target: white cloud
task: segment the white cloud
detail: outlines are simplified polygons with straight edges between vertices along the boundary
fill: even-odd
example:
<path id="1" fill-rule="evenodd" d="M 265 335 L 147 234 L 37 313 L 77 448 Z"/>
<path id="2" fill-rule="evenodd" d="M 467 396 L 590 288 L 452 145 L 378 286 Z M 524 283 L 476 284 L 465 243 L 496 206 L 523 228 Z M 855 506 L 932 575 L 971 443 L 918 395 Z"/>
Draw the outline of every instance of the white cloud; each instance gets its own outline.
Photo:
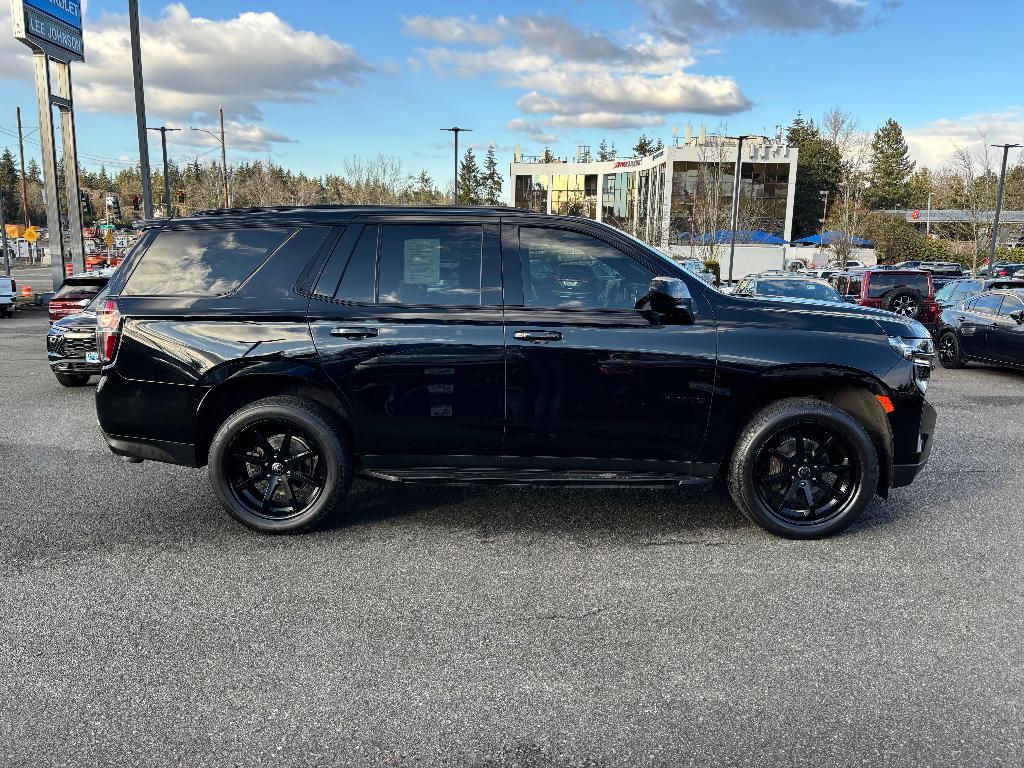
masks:
<path id="1" fill-rule="evenodd" d="M 1004 110 L 952 118 L 941 118 L 904 131 L 912 158 L 921 166 L 937 169 L 951 161 L 956 147 L 963 147 L 975 152 L 987 144 L 1024 143 L 1024 107 L 1011 107 Z"/>
<path id="2" fill-rule="evenodd" d="M 222 105 L 232 123 L 232 143 L 237 147 L 265 152 L 272 144 L 290 140 L 284 135 L 259 126 L 263 104 L 305 102 L 340 85 L 354 84 L 370 68 L 349 45 L 321 34 L 296 29 L 273 13 L 247 13 L 221 20 L 193 16 L 182 2 L 165 6 L 159 19 L 142 18 L 141 27 L 147 113 L 151 121 L 182 124 L 210 119 Z M 85 24 L 86 63 L 74 66 L 75 104 L 87 111 L 129 115 L 134 113 L 129 32 L 126 16 L 105 14 Z M 31 79 L 32 71 L 28 48 L 0 33 L 0 78 Z M 0 29 L 9 29 L 9 11 L 6 3 L 0 4 Z"/>
<path id="3" fill-rule="evenodd" d="M 725 115 L 747 110 L 752 105 L 733 78 L 692 74 L 685 70 L 696 62 L 690 44 L 648 34 L 631 33 L 634 39 L 622 43 L 603 33 L 574 25 L 560 16 L 542 15 L 510 18 L 500 17 L 488 25 L 473 17 L 466 19 L 424 17 L 404 20 L 406 34 L 447 44 L 417 50 L 417 56 L 439 75 L 466 77 L 493 76 L 498 85 L 524 91 L 516 106 L 530 118 L 510 121 L 508 129 L 523 132 L 538 140 L 554 141 L 554 130 L 572 128 L 631 128 L 664 124 L 665 115 L 682 112 Z M 477 43 L 486 34 L 490 44 Z"/>

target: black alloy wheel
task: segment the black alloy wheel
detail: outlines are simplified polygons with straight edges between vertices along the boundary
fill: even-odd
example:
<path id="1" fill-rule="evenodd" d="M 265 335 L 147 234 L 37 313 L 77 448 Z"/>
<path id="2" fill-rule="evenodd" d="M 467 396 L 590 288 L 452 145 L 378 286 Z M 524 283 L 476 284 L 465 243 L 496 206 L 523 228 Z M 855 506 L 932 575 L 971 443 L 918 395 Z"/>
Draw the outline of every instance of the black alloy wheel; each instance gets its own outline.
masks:
<path id="1" fill-rule="evenodd" d="M 755 460 L 754 479 L 757 494 L 764 505 L 783 522 L 800 525 L 823 523 L 842 514 L 857 494 L 861 473 L 856 453 L 842 435 L 819 423 L 804 423 L 783 428 L 770 437 L 762 446 Z"/>
<path id="2" fill-rule="evenodd" d="M 732 498 L 743 513 L 753 522 L 772 533 L 793 539 L 815 539 L 835 534 L 852 524 L 871 503 L 879 485 L 879 451 L 865 427 L 852 413 L 829 402 L 811 397 L 799 397 L 774 401 L 752 416 L 737 440 L 728 469 L 728 488 Z"/>
<path id="3" fill-rule="evenodd" d="M 301 515 L 315 504 L 324 490 L 326 479 L 323 455 L 314 438 L 297 425 L 278 419 L 269 419 L 248 425 L 234 436 L 228 446 L 228 480 L 231 490 L 238 502 L 253 515 L 271 520 L 285 520 Z"/>
<path id="4" fill-rule="evenodd" d="M 963 367 L 964 364 L 960 354 L 960 349 L 958 340 L 956 336 L 953 332 L 947 332 L 940 337 L 938 348 L 938 355 L 940 364 L 947 369 L 954 369 Z"/>
<path id="5" fill-rule="evenodd" d="M 354 472 L 352 451 L 346 432 L 335 415 L 314 401 L 292 396 L 275 396 L 246 405 L 226 418 L 210 444 L 208 469 L 211 485 L 227 512 L 239 522 L 264 533 L 287 534 L 309 529 L 342 506 L 350 488 Z"/>

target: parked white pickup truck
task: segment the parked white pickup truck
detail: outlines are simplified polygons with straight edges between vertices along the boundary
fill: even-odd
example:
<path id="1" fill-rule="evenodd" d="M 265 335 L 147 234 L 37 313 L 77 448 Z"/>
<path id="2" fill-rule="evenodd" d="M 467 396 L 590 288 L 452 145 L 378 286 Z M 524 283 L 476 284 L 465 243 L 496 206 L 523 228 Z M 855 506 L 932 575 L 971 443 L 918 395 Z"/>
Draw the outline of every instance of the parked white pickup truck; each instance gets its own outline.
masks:
<path id="1" fill-rule="evenodd" d="M 13 314 L 15 307 L 15 302 L 17 286 L 15 281 L 12 278 L 0 275 L 0 318 L 5 318 Z"/>

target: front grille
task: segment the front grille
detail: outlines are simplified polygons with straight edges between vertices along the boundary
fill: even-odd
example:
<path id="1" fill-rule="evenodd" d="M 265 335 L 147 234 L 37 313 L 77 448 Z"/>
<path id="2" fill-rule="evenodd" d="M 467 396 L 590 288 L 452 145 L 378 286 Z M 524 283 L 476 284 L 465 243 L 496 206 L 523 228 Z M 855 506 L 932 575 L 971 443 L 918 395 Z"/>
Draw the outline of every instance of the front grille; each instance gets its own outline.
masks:
<path id="1" fill-rule="evenodd" d="M 94 333 L 88 335 L 74 336 L 64 335 L 63 354 L 69 357 L 85 357 L 86 354 L 97 350 L 96 342 Z"/>

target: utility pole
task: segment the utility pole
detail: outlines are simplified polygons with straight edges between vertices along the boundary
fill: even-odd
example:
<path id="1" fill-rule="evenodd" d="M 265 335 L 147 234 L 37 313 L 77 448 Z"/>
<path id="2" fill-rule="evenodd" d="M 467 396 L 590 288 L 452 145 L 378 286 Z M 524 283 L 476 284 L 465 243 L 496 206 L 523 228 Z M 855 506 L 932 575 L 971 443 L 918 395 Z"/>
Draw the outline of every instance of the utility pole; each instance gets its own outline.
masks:
<path id="1" fill-rule="evenodd" d="M 130 31 L 133 75 L 138 137 L 144 218 L 149 219 L 153 217 L 152 183 L 150 165 L 142 68 L 138 0 L 129 0 Z"/>
<path id="2" fill-rule="evenodd" d="M 1002 201 L 1004 190 L 1008 153 L 1011 148 L 1018 148 L 1022 146 L 1021 144 L 1005 144 L 1001 145 L 990 145 L 995 148 L 1003 148 L 1003 153 L 1002 162 L 994 216 L 992 236 L 990 241 L 989 260 L 987 272 L 987 277 L 992 279 L 994 270 L 1001 212 Z"/>
<path id="3" fill-rule="evenodd" d="M 164 192 L 165 206 L 165 216 L 172 219 L 171 196 L 170 191 L 168 159 L 166 137 L 166 132 L 173 132 L 181 130 L 162 126 L 158 128 L 148 128 L 148 130 L 159 131 L 161 135 L 162 150 L 163 158 Z"/>
<path id="4" fill-rule="evenodd" d="M 729 263 L 727 281 L 730 286 L 733 281 L 736 235 L 738 225 L 739 203 L 741 188 L 742 164 L 742 149 L 744 141 L 751 138 L 765 138 L 760 136 L 750 135 L 734 137 L 721 137 L 726 139 L 733 138 L 737 141 L 737 148 L 732 206 Z"/>
<path id="5" fill-rule="evenodd" d="M 455 172 L 453 186 L 453 204 L 458 207 L 459 203 L 458 176 L 459 154 L 458 147 L 459 145 L 459 132 L 472 132 L 472 129 L 457 127 L 439 129 L 446 132 L 452 132 L 454 135 L 454 168 Z"/>
<path id="6" fill-rule="evenodd" d="M 926 229 L 926 238 L 930 239 L 930 219 L 932 207 L 932 193 L 929 191 L 927 199 L 927 206 Z"/>
<path id="7" fill-rule="evenodd" d="M 226 144 L 224 124 L 224 112 L 223 107 L 219 107 L 220 123 L 220 139 L 221 147 L 222 175 L 224 199 L 224 204 L 225 208 L 230 208 L 230 202 L 228 182 L 228 172 L 226 158 Z"/>
<path id="8" fill-rule="evenodd" d="M 17 108 L 17 122 L 20 162 L 21 178 L 21 197 L 23 212 L 23 223 L 27 227 L 31 226 L 28 205 L 27 182 L 25 165 L 24 142 L 20 105 Z"/>
<path id="9" fill-rule="evenodd" d="M 212 137 L 219 142 L 221 149 L 221 161 L 223 192 L 223 200 L 224 208 L 230 208 L 230 201 L 228 179 L 228 172 L 226 158 L 226 141 L 225 136 L 223 107 L 219 109 L 220 115 L 220 131 L 219 136 L 211 131 L 193 126 L 190 126 L 190 130 L 205 133 Z"/>

